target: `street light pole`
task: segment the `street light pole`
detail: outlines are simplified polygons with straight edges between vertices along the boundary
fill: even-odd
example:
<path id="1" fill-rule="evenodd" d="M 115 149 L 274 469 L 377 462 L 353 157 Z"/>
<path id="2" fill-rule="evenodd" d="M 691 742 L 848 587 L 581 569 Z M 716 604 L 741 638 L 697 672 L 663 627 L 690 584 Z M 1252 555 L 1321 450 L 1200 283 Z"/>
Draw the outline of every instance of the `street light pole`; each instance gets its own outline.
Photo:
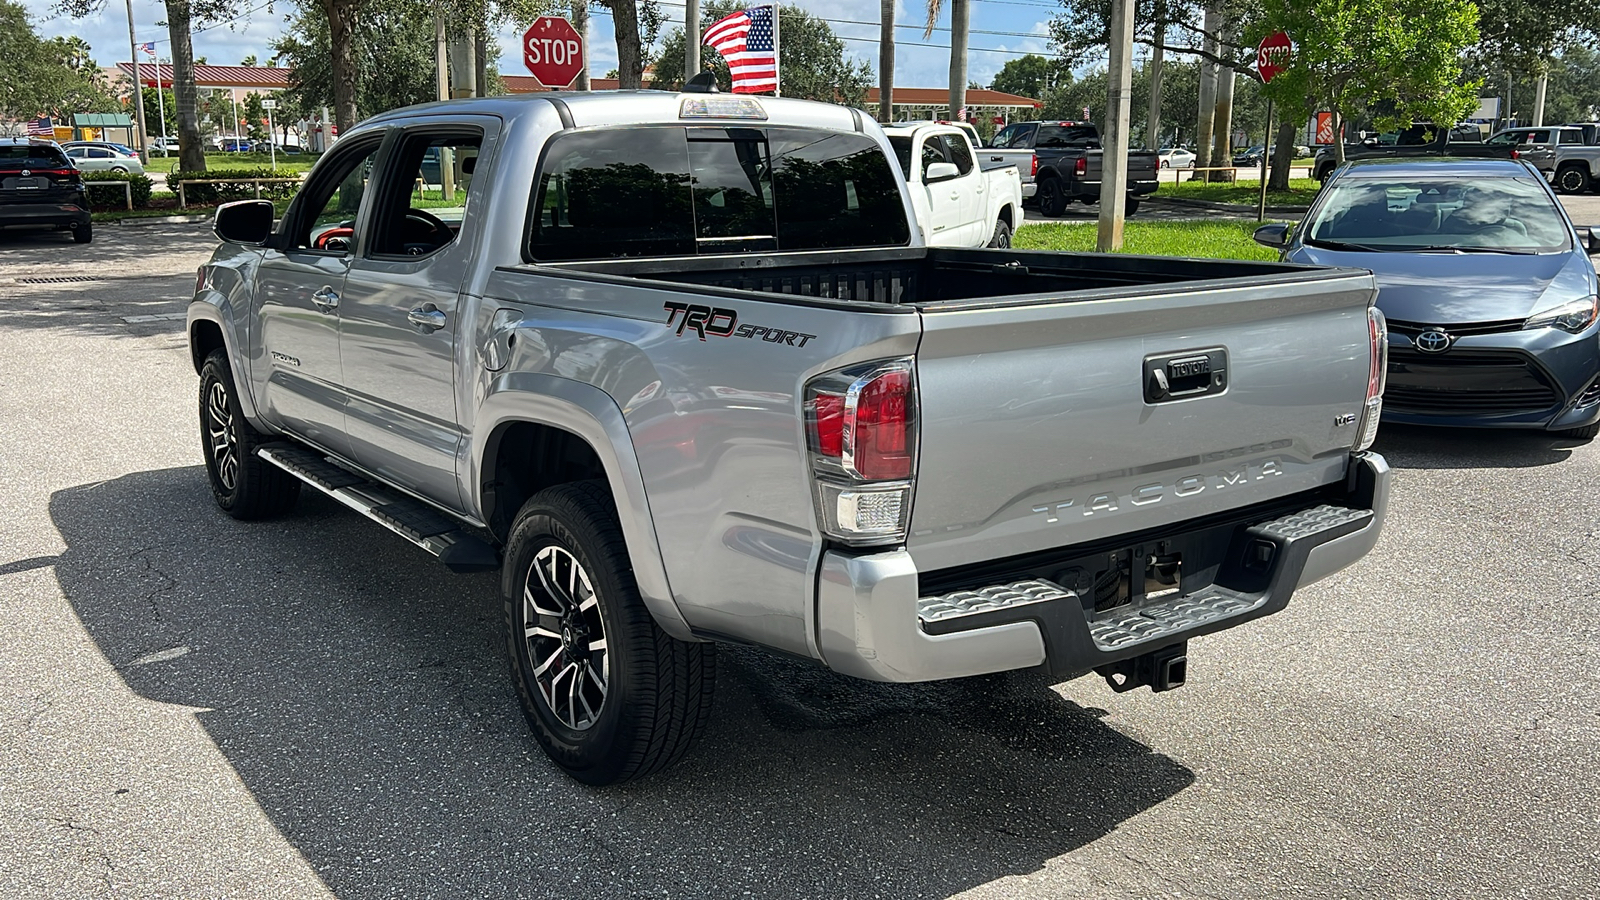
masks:
<path id="1" fill-rule="evenodd" d="M 133 70 L 133 90 L 131 96 L 135 108 L 138 134 L 138 149 L 142 163 L 148 163 L 149 159 L 147 143 L 147 134 L 139 69 L 140 65 L 135 37 L 132 0 L 126 0 L 130 46 L 130 58 Z"/>
<path id="2" fill-rule="evenodd" d="M 159 55 L 155 63 L 155 75 L 156 89 L 158 96 L 158 107 L 159 127 L 162 143 L 161 147 L 163 158 L 169 155 L 167 136 L 165 128 L 164 94 L 162 84 Z"/>

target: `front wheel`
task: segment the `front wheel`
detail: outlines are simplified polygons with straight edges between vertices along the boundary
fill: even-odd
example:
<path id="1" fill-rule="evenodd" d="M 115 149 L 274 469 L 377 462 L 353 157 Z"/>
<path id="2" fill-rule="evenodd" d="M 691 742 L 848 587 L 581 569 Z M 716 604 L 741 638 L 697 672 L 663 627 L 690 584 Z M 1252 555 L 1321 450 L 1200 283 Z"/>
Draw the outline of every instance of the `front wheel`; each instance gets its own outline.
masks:
<path id="1" fill-rule="evenodd" d="M 1568 166 L 1558 172 L 1555 181 L 1555 187 L 1562 194 L 1579 194 L 1588 189 L 1590 180 L 1588 174 L 1582 166 Z"/>
<path id="2" fill-rule="evenodd" d="M 986 246 L 990 248 L 1010 248 L 1012 244 L 1012 229 L 1010 224 L 1003 219 L 998 219 L 990 241 Z"/>
<path id="3" fill-rule="evenodd" d="M 254 429 L 244 417 L 225 348 L 209 354 L 202 366 L 199 399 L 199 413 L 204 460 L 211 489 L 217 504 L 233 518 L 244 520 L 265 518 L 287 512 L 299 497 L 300 480 L 256 455 L 256 450 L 271 439 Z"/>
<path id="4" fill-rule="evenodd" d="M 660 631 L 640 596 L 609 492 L 601 483 L 585 482 L 555 486 L 532 497 L 517 515 L 508 540 L 502 578 L 507 646 L 513 682 L 526 720 L 548 756 L 576 780 L 593 785 L 615 784 L 662 770 L 682 757 L 706 723 L 711 709 L 715 676 L 715 646 L 679 641 Z"/>

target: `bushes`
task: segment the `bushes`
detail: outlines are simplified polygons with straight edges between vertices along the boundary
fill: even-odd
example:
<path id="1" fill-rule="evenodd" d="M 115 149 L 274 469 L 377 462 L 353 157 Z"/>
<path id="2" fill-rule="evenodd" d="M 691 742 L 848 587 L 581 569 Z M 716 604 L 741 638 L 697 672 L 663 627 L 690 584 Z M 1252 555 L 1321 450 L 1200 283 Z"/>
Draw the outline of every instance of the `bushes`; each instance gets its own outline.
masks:
<path id="1" fill-rule="evenodd" d="M 84 182 L 129 182 L 131 186 L 132 201 L 135 209 L 149 208 L 153 181 L 147 175 L 107 171 L 82 172 Z M 121 190 L 106 188 L 96 188 L 88 191 L 91 209 L 97 211 L 126 208 L 126 198 Z"/>
<path id="2" fill-rule="evenodd" d="M 205 179 L 210 183 L 184 185 L 183 193 L 189 204 L 213 204 L 242 199 L 253 199 L 257 196 L 256 185 L 244 179 L 293 177 L 280 172 L 276 173 L 269 167 L 213 169 L 203 172 L 175 170 L 168 177 L 169 189 L 177 194 L 179 181 L 194 179 Z M 280 182 L 260 184 L 260 198 L 279 200 L 291 198 L 299 189 L 299 183 Z"/>

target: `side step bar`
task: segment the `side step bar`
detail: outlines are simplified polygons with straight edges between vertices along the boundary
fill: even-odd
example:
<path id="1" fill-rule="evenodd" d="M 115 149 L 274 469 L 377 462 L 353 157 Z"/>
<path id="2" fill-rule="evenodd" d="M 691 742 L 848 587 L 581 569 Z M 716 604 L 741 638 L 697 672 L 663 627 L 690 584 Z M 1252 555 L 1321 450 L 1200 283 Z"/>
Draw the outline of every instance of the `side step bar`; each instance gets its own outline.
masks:
<path id="1" fill-rule="evenodd" d="M 338 465 L 321 453 L 286 445 L 268 445 L 257 450 L 259 456 L 344 505 L 381 525 L 437 557 L 452 571 L 460 573 L 492 571 L 500 567 L 498 552 L 485 541 L 464 531 L 461 525 L 443 516 L 424 503 L 372 482 Z"/>

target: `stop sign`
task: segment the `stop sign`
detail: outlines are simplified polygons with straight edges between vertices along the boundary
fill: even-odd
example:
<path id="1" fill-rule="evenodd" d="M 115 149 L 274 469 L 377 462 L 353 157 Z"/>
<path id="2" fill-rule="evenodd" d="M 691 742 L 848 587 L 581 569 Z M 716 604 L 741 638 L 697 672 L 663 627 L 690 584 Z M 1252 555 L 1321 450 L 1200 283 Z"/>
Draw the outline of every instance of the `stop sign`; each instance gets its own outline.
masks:
<path id="1" fill-rule="evenodd" d="M 1288 68 L 1292 45 L 1289 36 L 1282 30 L 1264 38 L 1258 49 L 1257 68 L 1263 83 L 1267 83 Z"/>
<path id="2" fill-rule="evenodd" d="M 539 17 L 523 36 L 524 62 L 531 74 L 546 88 L 556 89 L 570 85 L 584 66 L 583 39 L 567 19 L 553 17 Z"/>

